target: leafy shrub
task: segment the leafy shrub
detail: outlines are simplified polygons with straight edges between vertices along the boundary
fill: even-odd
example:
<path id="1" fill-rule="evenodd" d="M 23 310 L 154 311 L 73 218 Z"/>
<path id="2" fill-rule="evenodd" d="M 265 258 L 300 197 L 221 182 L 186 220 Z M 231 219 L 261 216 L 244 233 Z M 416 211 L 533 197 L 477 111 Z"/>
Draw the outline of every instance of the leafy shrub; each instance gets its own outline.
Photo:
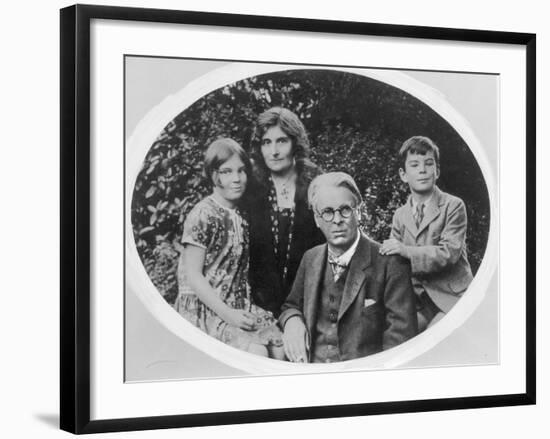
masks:
<path id="1" fill-rule="evenodd" d="M 221 136 L 233 138 L 250 152 L 255 117 L 267 108 L 278 105 L 288 108 L 300 116 L 310 135 L 312 160 L 326 171 L 343 170 L 354 177 L 364 197 L 361 228 L 374 239 L 380 242 L 388 237 L 394 210 L 405 202 L 409 192 L 398 176 L 397 151 L 404 140 L 414 135 L 424 135 L 433 139 L 441 150 L 441 176 L 437 183 L 442 189 L 462 198 L 466 204 L 469 218 L 467 242 L 470 262 L 475 274 L 481 262 L 487 242 L 490 218 L 488 193 L 479 167 L 469 148 L 455 130 L 435 112 L 422 102 L 401 90 L 378 81 L 349 73 L 318 70 L 293 70 L 251 77 L 223 87 L 208 94 L 185 110 L 166 126 L 149 150 L 137 179 L 132 200 L 132 222 L 138 251 L 150 278 L 168 302 L 173 303 L 177 294 L 176 269 L 183 223 L 191 208 L 211 191 L 201 172 L 203 151 L 212 141 Z"/>

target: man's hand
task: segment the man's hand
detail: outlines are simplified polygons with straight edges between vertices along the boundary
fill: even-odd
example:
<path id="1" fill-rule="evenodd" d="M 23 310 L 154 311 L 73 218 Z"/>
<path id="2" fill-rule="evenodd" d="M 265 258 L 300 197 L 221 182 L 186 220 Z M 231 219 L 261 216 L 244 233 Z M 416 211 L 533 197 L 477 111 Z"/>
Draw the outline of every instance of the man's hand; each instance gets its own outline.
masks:
<path id="1" fill-rule="evenodd" d="M 403 257 L 408 258 L 408 253 L 404 244 L 397 240 L 392 238 L 384 241 L 379 250 L 379 253 L 383 255 L 399 255 Z"/>
<path id="2" fill-rule="evenodd" d="M 287 320 L 284 328 L 283 339 L 285 353 L 289 361 L 294 362 L 308 362 L 307 352 L 309 343 L 307 330 L 301 318 L 299 317 L 292 317 Z"/>

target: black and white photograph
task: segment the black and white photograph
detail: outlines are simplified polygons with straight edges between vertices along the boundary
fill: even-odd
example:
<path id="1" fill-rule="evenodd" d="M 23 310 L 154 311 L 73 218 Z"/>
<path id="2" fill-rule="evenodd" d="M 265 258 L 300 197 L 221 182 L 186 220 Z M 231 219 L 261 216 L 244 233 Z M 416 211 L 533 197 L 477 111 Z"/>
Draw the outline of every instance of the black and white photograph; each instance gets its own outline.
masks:
<path id="1" fill-rule="evenodd" d="M 61 429 L 75 433 L 87 433 L 291 421 L 406 413 L 413 418 L 420 412 L 535 404 L 535 211 L 534 196 L 535 34 L 394 24 L 151 9 L 79 5 L 61 10 L 61 356 Z"/>
<path id="2" fill-rule="evenodd" d="M 440 439 L 545 437 L 550 409 L 548 290 L 550 173 L 546 171 L 550 137 L 550 30 L 544 2 L 461 1 L 321 2 L 234 0 L 92 0 L 86 1 L 8 2 L 3 9 L 1 209 L 2 251 L 1 437 L 54 439 L 83 434 L 107 438 L 273 439 L 354 437 Z"/>
<path id="3" fill-rule="evenodd" d="M 125 378 L 128 382 L 273 374 L 287 374 L 491 364 L 499 363 L 497 255 L 498 249 L 497 190 L 499 75 L 489 72 L 423 71 L 404 69 L 383 69 L 370 66 L 296 65 L 125 55 L 124 68 L 126 206 L 133 239 L 126 243 L 125 310 Z"/>

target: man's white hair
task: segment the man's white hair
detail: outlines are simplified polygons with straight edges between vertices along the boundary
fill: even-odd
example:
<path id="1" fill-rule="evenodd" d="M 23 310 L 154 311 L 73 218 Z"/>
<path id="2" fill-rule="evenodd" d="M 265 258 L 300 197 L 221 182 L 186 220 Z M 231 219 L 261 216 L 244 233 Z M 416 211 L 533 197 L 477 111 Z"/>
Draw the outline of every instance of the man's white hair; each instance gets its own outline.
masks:
<path id="1" fill-rule="evenodd" d="M 331 172 L 319 175 L 313 179 L 308 188 L 308 202 L 311 208 L 315 210 L 317 198 L 323 187 L 331 186 L 334 187 L 344 187 L 350 191 L 355 199 L 356 203 L 354 207 L 358 207 L 362 202 L 361 194 L 354 180 L 349 174 L 342 172 Z"/>

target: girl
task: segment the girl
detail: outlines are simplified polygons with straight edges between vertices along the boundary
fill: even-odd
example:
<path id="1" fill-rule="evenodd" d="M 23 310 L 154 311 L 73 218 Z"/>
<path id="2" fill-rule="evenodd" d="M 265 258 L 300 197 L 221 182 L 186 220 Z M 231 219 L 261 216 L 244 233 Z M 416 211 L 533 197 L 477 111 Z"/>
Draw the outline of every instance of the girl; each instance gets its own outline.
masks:
<path id="1" fill-rule="evenodd" d="M 178 270 L 179 294 L 175 304 L 176 310 L 200 329 L 225 343 L 248 352 L 279 359 L 284 359 L 281 334 L 272 314 L 251 303 L 248 279 L 249 242 L 247 221 L 241 216 L 237 204 L 245 192 L 250 165 L 248 158 L 239 144 L 232 139 L 224 138 L 213 142 L 206 151 L 204 169 L 205 174 L 212 184 L 213 192 L 194 207 L 186 218 L 182 240 L 183 247 Z"/>

